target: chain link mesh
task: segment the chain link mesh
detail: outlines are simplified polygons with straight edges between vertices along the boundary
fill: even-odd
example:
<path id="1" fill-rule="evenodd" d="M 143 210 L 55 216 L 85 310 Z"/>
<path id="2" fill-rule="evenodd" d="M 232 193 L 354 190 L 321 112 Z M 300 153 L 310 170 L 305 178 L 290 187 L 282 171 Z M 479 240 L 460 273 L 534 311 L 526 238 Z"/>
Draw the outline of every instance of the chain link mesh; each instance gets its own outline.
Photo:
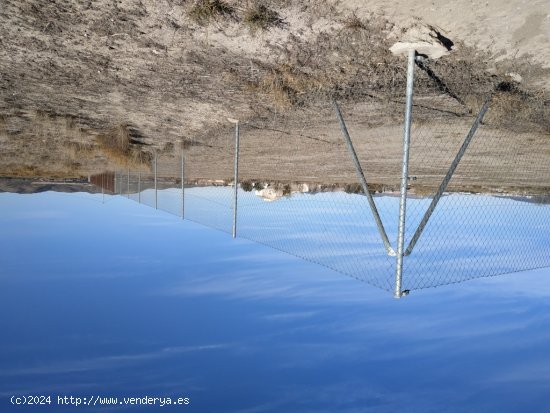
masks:
<path id="1" fill-rule="evenodd" d="M 497 86 L 495 92 L 484 90 L 480 93 L 493 95 L 488 111 L 456 169 L 444 194 L 410 255 L 406 257 L 403 278 L 404 288 L 411 290 L 464 281 L 469 279 L 550 266 L 549 239 L 550 209 L 548 205 L 550 189 L 550 135 L 544 126 L 525 115 L 536 112 L 538 103 L 510 90 Z M 433 90 L 418 88 L 415 98 L 414 119 L 411 141 L 409 173 L 411 179 L 407 213 L 406 242 L 411 239 L 472 126 L 475 116 L 482 106 L 482 99 L 478 99 L 469 111 L 465 104 L 458 104 L 456 99 L 441 94 L 435 101 Z"/>
<path id="2" fill-rule="evenodd" d="M 409 248 L 404 259 L 403 290 L 411 290 L 459 282 L 469 279 L 549 266 L 550 184 L 550 130 L 536 119 L 537 103 L 500 85 L 494 93 L 488 82 L 476 93 L 464 100 L 437 76 L 437 69 L 420 62 L 416 74 L 410 154 L 405 243 Z M 327 267 L 389 291 L 395 287 L 396 258 L 386 250 L 370 206 L 331 105 L 327 104 L 283 114 L 274 112 L 240 125 L 237 235 Z M 156 154 L 157 176 L 155 185 L 154 162 L 146 172 L 117 171 L 115 192 L 142 203 L 229 233 L 233 231 L 235 135 L 229 126 L 205 137 L 183 141 L 181 153 Z M 404 94 L 394 93 L 390 98 L 368 97 L 361 103 L 347 103 L 341 108 L 353 145 L 390 244 L 395 250 L 398 228 L 400 179 L 402 167 Z M 416 243 L 411 241 L 466 138 L 483 103 L 490 94 L 492 99 L 489 109 Z M 463 84 L 475 83 L 464 74 Z"/>

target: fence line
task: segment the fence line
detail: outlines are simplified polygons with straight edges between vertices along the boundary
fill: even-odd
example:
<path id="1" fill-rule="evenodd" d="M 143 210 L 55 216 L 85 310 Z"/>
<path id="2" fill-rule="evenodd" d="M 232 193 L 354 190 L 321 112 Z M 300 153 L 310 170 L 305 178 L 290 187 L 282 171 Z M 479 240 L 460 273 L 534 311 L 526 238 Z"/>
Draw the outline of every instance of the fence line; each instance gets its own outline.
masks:
<path id="1" fill-rule="evenodd" d="M 412 290 L 464 281 L 468 279 L 550 266 L 550 135 L 543 129 L 522 130 L 514 121 L 513 105 L 504 114 L 502 104 L 504 98 L 498 90 L 488 95 L 472 115 L 466 111 L 459 112 L 442 93 L 426 92 L 426 79 L 414 76 L 415 63 L 426 67 L 412 51 L 408 57 L 408 66 L 404 129 L 390 117 L 373 125 L 374 114 L 391 105 L 402 112 L 403 104 L 370 100 L 366 106 L 352 104 L 346 113 L 334 99 L 331 105 L 315 108 L 315 118 L 302 120 L 302 128 L 297 130 L 291 117 L 278 116 L 249 124 L 234 120 L 234 140 L 229 133 L 185 141 L 180 155 L 155 153 L 149 172 L 126 170 L 93 178 L 92 182 L 110 191 L 173 214 L 271 247 L 319 264 L 392 292 L 398 298 Z M 334 119 L 333 123 L 315 124 L 317 118 Z M 362 115 L 370 118 L 366 128 Z"/>

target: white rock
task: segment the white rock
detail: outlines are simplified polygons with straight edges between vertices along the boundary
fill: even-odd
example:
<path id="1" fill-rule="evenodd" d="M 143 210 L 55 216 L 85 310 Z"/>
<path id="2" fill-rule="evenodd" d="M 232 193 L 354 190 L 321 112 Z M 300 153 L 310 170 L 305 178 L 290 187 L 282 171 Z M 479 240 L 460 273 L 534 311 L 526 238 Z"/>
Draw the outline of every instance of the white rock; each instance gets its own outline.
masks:
<path id="1" fill-rule="evenodd" d="M 283 197 L 283 191 L 269 187 L 258 191 L 255 191 L 255 194 L 267 202 L 272 202 L 277 200 Z"/>
<path id="2" fill-rule="evenodd" d="M 523 79 L 522 76 L 517 73 L 513 72 L 512 72 L 505 74 L 509 77 L 515 82 L 517 83 L 521 83 Z"/>
<path id="3" fill-rule="evenodd" d="M 442 35 L 440 31 L 429 25 L 415 25 L 407 30 L 399 36 L 399 41 L 390 47 L 390 51 L 395 55 L 407 55 L 409 50 L 413 49 L 417 51 L 417 53 L 425 55 L 432 59 L 437 59 L 445 55 L 449 54 L 452 47 L 449 43 L 445 44 L 444 40 L 446 37 Z"/>

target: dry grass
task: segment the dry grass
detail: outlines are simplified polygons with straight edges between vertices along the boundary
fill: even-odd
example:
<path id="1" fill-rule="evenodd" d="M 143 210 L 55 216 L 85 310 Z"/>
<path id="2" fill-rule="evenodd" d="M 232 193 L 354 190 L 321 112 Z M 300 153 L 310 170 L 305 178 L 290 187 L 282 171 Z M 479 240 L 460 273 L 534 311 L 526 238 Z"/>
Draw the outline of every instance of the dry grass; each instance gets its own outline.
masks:
<path id="1" fill-rule="evenodd" d="M 234 8 L 223 0 L 196 0 L 188 11 L 188 15 L 192 20 L 201 25 L 205 25 L 220 17 L 228 17 L 234 14 Z"/>
<path id="2" fill-rule="evenodd" d="M 174 154 L 175 152 L 175 146 L 173 142 L 166 142 L 163 147 L 161 151 L 162 154 Z"/>
<path id="3" fill-rule="evenodd" d="M 10 172 L 9 175 L 2 172 L 2 175 L 13 177 L 19 177 L 23 178 L 40 176 L 42 171 L 39 171 L 37 167 L 33 165 L 9 165 L 8 168 Z"/>
<path id="4" fill-rule="evenodd" d="M 267 95 L 273 106 L 279 110 L 284 111 L 288 110 L 293 106 L 295 98 L 295 91 L 288 85 L 280 74 L 275 71 L 267 75 L 257 84 L 251 85 L 251 90 L 255 92 Z"/>
<path id="5" fill-rule="evenodd" d="M 80 159 L 84 157 L 88 157 L 94 154 L 94 146 L 88 143 L 70 141 L 67 145 L 67 150 L 70 157 L 75 160 Z"/>
<path id="6" fill-rule="evenodd" d="M 273 106 L 279 110 L 284 111 L 288 110 L 295 106 L 298 106 L 310 99 L 316 99 L 319 95 L 326 96 L 331 93 L 335 86 L 335 82 L 321 73 L 315 75 L 302 72 L 290 64 L 284 64 L 276 67 L 266 74 L 256 83 L 250 85 L 250 89 L 254 92 L 266 95 Z"/>
<path id="7" fill-rule="evenodd" d="M 247 181 L 242 181 L 240 185 L 242 190 L 246 192 L 250 192 L 253 190 L 254 186 L 252 185 L 254 185 L 251 181 L 245 180 Z"/>
<path id="8" fill-rule="evenodd" d="M 149 164 L 152 158 L 151 154 L 142 150 L 139 146 L 130 144 L 130 130 L 129 125 L 121 124 L 96 137 L 96 142 L 100 151 L 113 163 L 118 166 L 127 167 L 141 167 L 144 165 Z"/>
<path id="9" fill-rule="evenodd" d="M 74 160 L 66 159 L 63 163 L 64 169 L 66 174 L 70 176 L 77 176 L 82 174 L 81 169 L 82 165 L 81 163 Z"/>
<path id="10" fill-rule="evenodd" d="M 83 127 L 78 118 L 54 115 L 43 111 L 29 110 L 0 116 L 4 125 L 0 129 L 0 146 L 4 155 L 0 160 L 0 174 L 7 176 L 29 177 L 42 176 L 63 178 L 80 177 L 106 169 L 117 167 L 129 167 L 145 170 L 149 169 L 152 156 L 143 150 L 143 146 L 138 143 L 139 131 L 126 124 L 121 124 L 100 133 Z M 170 145 L 166 145 L 165 150 L 170 152 Z"/>
<path id="11" fill-rule="evenodd" d="M 243 23 L 249 28 L 250 32 L 255 33 L 259 31 L 266 31 L 273 27 L 281 27 L 284 23 L 284 22 L 278 13 L 264 4 L 260 3 L 255 3 L 244 11 Z"/>
<path id="12" fill-rule="evenodd" d="M 286 110 L 298 106 L 326 103 L 332 96 L 341 100 L 356 101 L 374 95 L 393 97 L 393 93 L 400 93 L 405 89 L 406 73 L 403 60 L 392 55 L 388 50 L 392 43 L 387 40 L 387 34 L 392 26 L 382 17 L 374 17 L 361 20 L 352 15 L 348 23 L 350 27 L 365 27 L 365 30 L 345 29 L 331 33 L 321 33 L 315 38 L 305 40 L 297 36 L 291 38 L 286 47 L 280 64 L 266 67 L 261 71 L 259 76 L 249 83 L 253 92 L 262 95 L 262 103 L 267 102 L 279 110 Z M 344 21 L 342 17 L 337 16 L 340 23 Z"/>
<path id="13" fill-rule="evenodd" d="M 358 17 L 354 12 L 353 14 L 347 17 L 343 22 L 344 28 L 352 30 L 366 30 L 367 27 L 364 21 Z"/>
<path id="14" fill-rule="evenodd" d="M 533 131 L 537 130 L 540 132 L 550 133 L 550 106 L 542 94 L 539 96 L 527 93 L 516 88 L 503 88 L 501 84 L 493 98 L 488 116 L 489 121 L 512 130 L 523 132 L 527 129 Z"/>

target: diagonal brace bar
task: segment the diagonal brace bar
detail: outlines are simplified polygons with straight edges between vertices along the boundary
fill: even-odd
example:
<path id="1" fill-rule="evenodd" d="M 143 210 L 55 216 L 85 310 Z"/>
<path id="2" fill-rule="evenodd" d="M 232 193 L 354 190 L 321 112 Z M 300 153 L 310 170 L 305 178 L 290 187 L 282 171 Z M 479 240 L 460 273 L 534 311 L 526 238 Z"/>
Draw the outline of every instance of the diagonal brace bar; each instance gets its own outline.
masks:
<path id="1" fill-rule="evenodd" d="M 489 96 L 472 124 L 471 128 L 450 167 L 431 203 L 423 217 L 404 254 L 406 256 L 411 254 L 416 244 L 443 194 L 455 172 L 462 158 L 473 138 L 489 107 L 492 96 Z"/>
<path id="2" fill-rule="evenodd" d="M 388 255 L 395 256 L 396 254 L 390 243 L 373 198 L 369 190 L 368 185 L 361 166 L 356 153 L 340 109 L 336 101 L 333 98 L 332 104 L 338 118 L 341 130 L 351 156 L 353 160 L 357 176 L 361 184 L 363 191 L 367 198 L 371 211 L 376 223 L 379 232 Z"/>

